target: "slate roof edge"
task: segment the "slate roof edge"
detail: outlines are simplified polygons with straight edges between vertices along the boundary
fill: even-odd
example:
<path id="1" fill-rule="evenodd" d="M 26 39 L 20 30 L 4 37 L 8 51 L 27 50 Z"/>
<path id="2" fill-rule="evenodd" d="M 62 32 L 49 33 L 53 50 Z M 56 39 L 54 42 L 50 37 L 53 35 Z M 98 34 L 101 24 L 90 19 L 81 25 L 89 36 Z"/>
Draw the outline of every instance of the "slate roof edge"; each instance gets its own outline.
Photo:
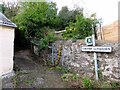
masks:
<path id="1" fill-rule="evenodd" d="M 12 27 L 16 28 L 18 26 L 15 24 L 10 20 L 1 12 L 0 13 L 0 26 L 5 26 Z"/>
<path id="2" fill-rule="evenodd" d="M 12 23 L 14 25 L 11 25 L 0 23 L 0 26 L 6 26 L 16 28 L 17 27 L 16 24 Z"/>

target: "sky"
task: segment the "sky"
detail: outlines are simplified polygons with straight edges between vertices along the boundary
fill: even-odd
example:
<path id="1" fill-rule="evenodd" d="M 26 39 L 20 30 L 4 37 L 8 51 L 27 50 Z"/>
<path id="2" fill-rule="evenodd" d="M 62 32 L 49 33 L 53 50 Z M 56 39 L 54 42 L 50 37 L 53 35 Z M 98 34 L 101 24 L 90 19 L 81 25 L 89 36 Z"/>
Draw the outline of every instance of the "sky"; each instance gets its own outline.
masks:
<path id="1" fill-rule="evenodd" d="M 88 16 L 93 13 L 96 13 L 97 15 L 97 19 L 103 18 L 102 19 L 102 23 L 103 21 L 102 25 L 107 25 L 112 23 L 117 20 L 118 20 L 118 3 L 120 0 L 51 0 L 57 3 L 59 9 L 60 8 L 63 6 L 68 6 L 70 8 L 74 8 L 74 5 L 78 5 L 76 6 L 82 7 L 84 8 L 84 12 L 86 16 Z"/>
<path id="2" fill-rule="evenodd" d="M 57 3 L 57 6 L 60 11 L 61 7 L 66 6 L 68 6 L 68 8 L 73 9 L 75 5 L 80 7 L 84 8 L 84 13 L 86 16 L 90 16 L 92 13 L 96 13 L 97 15 L 97 19 L 103 18 L 102 19 L 102 23 L 103 21 L 102 25 L 107 25 L 112 23 L 117 20 L 118 20 L 118 3 L 120 0 L 46 0 L 48 1 L 52 1 Z M 3 0 L 7 2 L 8 1 L 17 1 L 15 0 Z"/>

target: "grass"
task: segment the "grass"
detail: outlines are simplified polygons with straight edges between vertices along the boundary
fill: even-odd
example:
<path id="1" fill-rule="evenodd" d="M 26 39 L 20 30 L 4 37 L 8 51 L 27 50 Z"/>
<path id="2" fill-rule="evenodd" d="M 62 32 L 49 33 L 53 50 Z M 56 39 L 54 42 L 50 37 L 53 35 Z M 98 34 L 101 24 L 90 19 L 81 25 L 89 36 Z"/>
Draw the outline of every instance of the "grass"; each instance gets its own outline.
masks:
<path id="1" fill-rule="evenodd" d="M 68 68 L 58 65 L 59 66 L 49 67 L 49 70 L 57 70 L 64 74 L 65 73 L 70 73 L 71 72 Z"/>
<path id="2" fill-rule="evenodd" d="M 78 88 L 85 88 L 89 89 L 98 88 L 120 88 L 120 84 L 117 82 L 113 81 L 109 81 L 104 79 L 100 70 L 98 71 L 99 75 L 99 80 L 97 81 L 94 79 L 90 78 L 86 76 L 87 77 L 81 76 L 83 75 L 80 76 L 75 73 L 71 72 L 68 68 L 61 66 L 56 66 L 54 67 L 50 67 L 49 70 L 57 70 L 61 72 L 62 72 L 63 75 L 61 77 L 62 81 L 63 81 L 67 82 L 70 86 L 71 87 L 75 86 L 73 87 Z M 74 84 L 75 83 L 77 84 Z"/>
<path id="3" fill-rule="evenodd" d="M 25 80 L 25 83 L 28 85 L 32 85 L 34 81 L 34 79 L 28 79 L 30 80 Z"/>
<path id="4" fill-rule="evenodd" d="M 81 76 L 76 74 L 76 73 L 71 72 L 70 70 L 65 67 L 60 66 L 56 66 L 55 69 L 61 71 L 63 74 L 61 77 L 62 80 L 69 83 L 67 84 L 71 84 L 70 85 L 75 87 L 76 89 L 76 87 L 79 88 L 86 88 L 90 89 L 97 88 L 120 88 L 120 83 L 118 82 L 105 80 L 103 77 L 102 73 L 99 69 L 98 73 L 99 75 L 99 80 L 97 80 L 90 78 L 87 76 L 85 76 L 85 77 L 81 75 Z M 76 84 L 72 85 L 75 81 Z"/>
<path id="5" fill-rule="evenodd" d="M 78 88 L 86 88 L 92 90 L 94 88 L 116 88 L 114 89 L 119 88 L 120 88 L 120 83 L 118 82 L 113 81 L 109 81 L 104 78 L 103 77 L 102 73 L 99 69 L 99 72 L 98 70 L 99 80 L 97 80 L 90 78 L 86 76 L 87 77 L 81 76 L 83 75 L 80 76 L 75 73 L 71 72 L 68 68 L 61 66 L 57 66 L 53 67 L 50 67 L 49 70 L 57 70 L 61 72 L 62 72 L 63 75 L 61 77 L 62 81 L 66 82 L 71 86 L 69 87 L 75 88 L 73 87 Z"/>
<path id="6" fill-rule="evenodd" d="M 68 83 L 70 86 L 71 87 L 75 86 L 73 87 L 78 88 L 86 88 L 92 90 L 90 89 L 97 88 L 112 88 L 117 89 L 115 88 L 120 88 L 120 83 L 118 82 L 112 81 L 102 80 L 104 79 L 100 80 L 97 81 L 86 76 L 87 77 L 82 76 L 78 76 L 77 74 L 70 73 L 66 73 L 62 75 L 61 78 L 63 81 L 68 82 Z M 77 84 L 74 84 L 75 83 Z"/>

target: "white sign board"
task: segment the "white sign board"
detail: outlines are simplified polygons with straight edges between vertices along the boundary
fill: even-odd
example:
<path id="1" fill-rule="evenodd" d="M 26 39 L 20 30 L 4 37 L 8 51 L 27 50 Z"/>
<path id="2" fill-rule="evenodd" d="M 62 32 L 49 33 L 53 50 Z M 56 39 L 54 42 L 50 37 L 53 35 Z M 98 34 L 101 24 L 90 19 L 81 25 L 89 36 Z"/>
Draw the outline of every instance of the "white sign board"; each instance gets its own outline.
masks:
<path id="1" fill-rule="evenodd" d="M 81 49 L 82 51 L 91 52 L 111 52 L 112 51 L 112 47 L 108 46 L 82 46 Z"/>
<path id="2" fill-rule="evenodd" d="M 86 37 L 85 40 L 86 45 L 92 45 L 93 44 L 92 40 L 92 36 L 88 36 L 90 37 Z"/>

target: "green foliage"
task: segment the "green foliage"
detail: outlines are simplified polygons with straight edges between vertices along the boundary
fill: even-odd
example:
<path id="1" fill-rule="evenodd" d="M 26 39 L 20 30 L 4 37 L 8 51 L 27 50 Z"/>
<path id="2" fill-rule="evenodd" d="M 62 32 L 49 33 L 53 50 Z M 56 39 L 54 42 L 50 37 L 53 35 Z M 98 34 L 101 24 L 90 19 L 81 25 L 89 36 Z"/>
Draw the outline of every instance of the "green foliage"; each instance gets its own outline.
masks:
<path id="1" fill-rule="evenodd" d="M 66 33 L 65 31 L 62 35 L 64 39 L 69 39 L 74 38 L 76 34 L 75 23 L 70 23 L 69 27 L 66 27 Z"/>
<path id="2" fill-rule="evenodd" d="M 79 77 L 75 74 L 73 74 L 72 79 L 73 80 L 77 80 L 78 78 Z"/>
<path id="3" fill-rule="evenodd" d="M 47 46 L 51 44 L 50 43 L 54 42 L 56 39 L 55 35 L 54 30 L 47 28 L 41 28 L 41 30 L 39 30 L 39 31 L 35 33 L 35 36 L 33 40 L 32 38 L 32 43 L 36 44 L 37 46 L 38 44 L 39 51 L 43 50 L 44 49 L 49 47 Z"/>
<path id="4" fill-rule="evenodd" d="M 82 86 L 85 88 L 120 88 L 120 86 L 119 82 L 112 81 L 98 80 L 97 81 L 89 78 L 87 77 L 83 77 L 85 78 L 82 78 L 81 82 L 82 80 Z"/>
<path id="5" fill-rule="evenodd" d="M 55 39 L 54 33 L 53 32 L 49 32 L 48 35 L 45 36 L 39 40 L 39 50 L 41 50 L 47 48 L 49 44 L 53 42 Z"/>
<path id="6" fill-rule="evenodd" d="M 69 23 L 72 22 L 76 22 L 76 16 L 78 15 L 83 16 L 83 9 L 80 8 L 79 10 L 78 8 L 74 10 L 69 10 L 67 6 L 63 6 L 65 7 L 61 7 L 63 8 L 60 10 L 58 15 L 60 19 L 60 23 L 61 25 L 60 29 L 65 29 L 66 26 L 69 26 Z"/>
<path id="7" fill-rule="evenodd" d="M 19 13 L 14 19 L 14 20 L 19 28 L 20 30 L 24 32 L 26 38 L 32 42 L 36 44 L 36 42 L 39 47 L 39 50 L 45 49 L 50 43 L 54 41 L 55 38 L 54 31 L 48 28 L 52 28 L 54 26 L 55 22 L 54 22 L 56 18 L 57 11 L 56 6 L 56 4 L 51 2 L 52 3 L 42 2 L 37 2 L 39 3 L 31 2 L 23 2 L 25 3 L 20 3 L 20 8 Z"/>
<path id="8" fill-rule="evenodd" d="M 63 73 L 69 73 L 70 71 L 67 67 L 59 66 L 55 66 L 55 69 L 61 71 Z"/>
<path id="9" fill-rule="evenodd" d="M 34 31 L 39 28 L 40 28 L 41 25 L 45 22 L 46 18 L 45 19 L 46 14 L 45 16 L 45 12 L 47 9 L 47 4 L 45 3 L 38 3 L 28 2 L 24 2 L 26 3 L 21 3 L 21 5 L 20 12 L 21 10 L 20 14 L 17 15 L 15 19 L 17 24 L 18 25 L 20 30 L 29 30 Z M 41 8 L 44 6 L 46 8 Z"/>
<path id="10" fill-rule="evenodd" d="M 62 72 L 67 73 L 71 72 L 70 71 L 68 68 L 64 67 L 62 67 Z"/>
<path id="11" fill-rule="evenodd" d="M 11 20 L 13 20 L 13 19 L 18 13 L 19 9 L 19 5 L 18 4 L 14 2 L 10 2 L 6 3 L 3 2 L 3 4 L 0 4 L 0 12 L 2 12 L 5 16 Z"/>
<path id="12" fill-rule="evenodd" d="M 4 5 L 2 4 L 0 4 L 0 12 L 2 12 L 3 14 L 4 10 Z"/>
<path id="13" fill-rule="evenodd" d="M 79 76 L 73 73 L 66 73 L 62 75 L 61 78 L 63 81 L 67 81 L 69 84 L 73 84 L 75 82 L 77 83 L 74 85 L 77 85 L 73 87 L 84 88 L 88 88 L 86 89 L 91 90 L 95 88 L 109 88 L 116 89 L 120 88 L 120 83 L 118 82 L 113 81 L 99 80 L 95 80 L 86 76 L 87 77 L 81 76 Z"/>
<path id="14" fill-rule="evenodd" d="M 78 76 L 76 74 L 68 73 L 67 74 L 63 74 L 61 77 L 62 80 L 65 81 L 72 81 L 70 80 L 74 81 L 78 79 Z"/>
<path id="15" fill-rule="evenodd" d="M 65 81 L 69 81 L 69 80 L 71 76 L 71 74 L 63 74 L 61 77 L 62 80 Z"/>
<path id="16" fill-rule="evenodd" d="M 89 18 L 87 18 L 83 16 L 78 15 L 77 17 L 76 15 L 76 22 L 74 23 L 69 23 L 71 24 L 67 27 L 66 28 L 66 32 L 63 33 L 63 38 L 66 39 L 84 39 L 86 37 L 91 35 L 92 33 L 92 25 L 95 26 L 97 22 L 97 20 L 96 19 L 92 19 L 93 16 L 92 16 Z"/>
<path id="17" fill-rule="evenodd" d="M 66 26 L 66 32 L 63 33 L 64 40 L 65 39 L 70 39 L 72 38 L 73 40 L 78 39 L 83 39 L 83 38 L 92 34 L 92 25 L 96 20 L 91 18 L 91 17 L 95 17 L 94 13 L 90 18 L 83 17 L 83 9 L 78 9 L 78 8 L 74 10 L 70 10 L 66 7 L 63 7 L 59 13 L 57 15 L 57 11 L 56 4 L 51 2 L 52 3 L 42 2 L 37 2 L 39 3 L 31 2 L 23 2 L 21 3 L 20 3 L 18 8 L 16 8 L 18 15 L 12 15 L 16 17 L 11 19 L 13 19 L 13 20 L 17 25 L 19 29 L 23 32 L 24 32 L 25 36 L 28 40 L 38 44 L 39 46 L 39 50 L 41 50 L 47 48 L 50 43 L 54 41 L 55 37 L 54 33 L 51 33 L 51 29 L 58 29 L 56 30 L 64 29 Z"/>
<path id="18" fill-rule="evenodd" d="M 114 82 L 116 81 L 110 83 L 113 89 L 114 88 L 120 88 L 120 83 L 118 82 Z"/>
<path id="19" fill-rule="evenodd" d="M 62 80 L 64 81 L 68 81 L 68 80 L 67 76 L 63 74 L 61 77 Z"/>
<path id="20" fill-rule="evenodd" d="M 85 78 L 82 78 L 82 86 L 85 88 L 93 88 L 93 84 L 91 80 L 87 77 L 83 77 Z"/>
<path id="21" fill-rule="evenodd" d="M 57 13 L 56 4 L 54 3 L 38 2 L 39 3 L 31 2 L 23 2 L 25 3 L 21 3 L 20 14 L 16 16 L 18 17 L 15 18 L 17 24 L 21 30 L 30 30 L 28 31 L 33 33 L 37 31 L 37 29 L 44 27 L 50 26 L 51 27 L 53 23 L 52 23 L 54 18 L 55 18 Z"/>

